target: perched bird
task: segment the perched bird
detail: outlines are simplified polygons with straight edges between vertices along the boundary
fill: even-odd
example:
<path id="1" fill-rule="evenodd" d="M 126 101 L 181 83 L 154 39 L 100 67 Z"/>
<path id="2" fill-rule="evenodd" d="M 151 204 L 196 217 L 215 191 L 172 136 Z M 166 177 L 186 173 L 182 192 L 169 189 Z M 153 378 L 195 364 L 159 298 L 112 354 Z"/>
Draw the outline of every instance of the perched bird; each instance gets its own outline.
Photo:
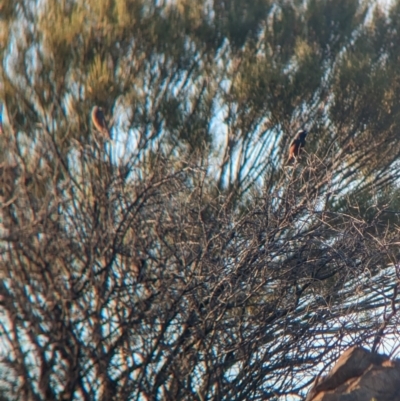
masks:
<path id="1" fill-rule="evenodd" d="M 306 130 L 299 130 L 296 135 L 295 138 L 291 144 L 289 150 L 289 156 L 287 162 L 287 164 L 289 164 L 295 161 L 295 160 L 298 156 L 302 147 L 304 147 L 306 143 L 305 139 L 308 133 Z"/>
<path id="2" fill-rule="evenodd" d="M 133 274 L 133 275 L 136 279 L 137 282 L 141 282 L 143 278 L 144 269 L 146 261 L 143 259 L 134 257 L 131 262 L 131 270 Z"/>
<path id="3" fill-rule="evenodd" d="M 105 139 L 112 139 L 105 118 L 102 108 L 98 107 L 99 106 L 94 106 L 91 113 L 92 122 L 97 131 L 98 131 L 102 134 Z"/>

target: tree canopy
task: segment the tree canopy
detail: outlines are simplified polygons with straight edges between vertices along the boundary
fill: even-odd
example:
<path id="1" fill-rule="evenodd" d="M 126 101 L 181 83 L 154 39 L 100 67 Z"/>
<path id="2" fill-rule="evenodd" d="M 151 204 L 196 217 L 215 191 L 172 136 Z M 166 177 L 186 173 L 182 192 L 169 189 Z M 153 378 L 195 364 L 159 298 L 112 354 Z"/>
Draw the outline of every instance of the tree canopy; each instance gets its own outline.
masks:
<path id="1" fill-rule="evenodd" d="M 350 0 L 197 0 L 152 1 L 144 0 L 4 0 L 0 6 L 0 101 L 3 106 L 3 131 L 0 138 L 0 400 L 303 400 L 315 373 L 349 345 L 359 344 L 397 356 L 399 256 L 400 96 L 400 1 L 394 1 L 386 9 L 372 1 Z M 287 166 L 288 149 L 298 129 L 308 129 L 307 142 L 295 163 Z M 113 141 L 100 134 L 91 120 L 93 106 L 102 107 Z"/>

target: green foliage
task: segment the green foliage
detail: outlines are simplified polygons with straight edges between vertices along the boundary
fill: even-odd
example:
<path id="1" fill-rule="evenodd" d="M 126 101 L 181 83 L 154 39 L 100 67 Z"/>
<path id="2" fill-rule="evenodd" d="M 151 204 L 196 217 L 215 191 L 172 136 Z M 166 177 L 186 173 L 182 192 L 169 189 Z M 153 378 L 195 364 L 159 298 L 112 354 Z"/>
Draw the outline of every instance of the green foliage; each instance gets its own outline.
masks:
<path id="1" fill-rule="evenodd" d="M 2 223 L 0 253 L 0 313 L 12 323 L 0 326 L 1 387 L 10 399 L 131 399 L 273 399 L 293 394 L 302 395 L 307 385 L 305 367 L 315 368 L 335 346 L 342 347 L 354 332 L 368 344 L 380 322 L 376 305 L 386 305 L 387 292 L 354 302 L 354 293 L 379 291 L 371 280 L 393 287 L 378 274 L 397 258 L 398 248 L 400 125 L 400 2 L 394 2 L 386 14 L 372 2 L 349 0 L 271 1 L 267 0 L 163 1 L 137 0 L 44 0 L 4 0 L 0 6 L 0 100 L 4 106 L 4 131 L 0 138 L 0 187 Z M 309 129 L 307 144 L 294 166 L 285 167 L 288 148 L 297 129 Z M 93 105 L 103 106 L 114 142 L 105 143 L 89 119 Z M 368 316 L 360 322 L 354 317 L 368 311 Z M 24 347 L 28 340 L 36 354 Z"/>

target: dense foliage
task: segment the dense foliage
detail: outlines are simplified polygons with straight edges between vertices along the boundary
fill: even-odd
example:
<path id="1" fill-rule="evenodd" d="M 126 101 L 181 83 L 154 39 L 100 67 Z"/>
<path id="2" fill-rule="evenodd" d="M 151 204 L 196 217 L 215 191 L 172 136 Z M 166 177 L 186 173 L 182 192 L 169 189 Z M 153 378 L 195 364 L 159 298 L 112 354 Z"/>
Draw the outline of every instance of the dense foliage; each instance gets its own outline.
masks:
<path id="1" fill-rule="evenodd" d="M 271 1 L 267 0 L 161 1 L 139 0 L 4 0 L 0 6 L 0 100 L 3 105 L 3 132 L 0 138 L 0 400 L 252 400 L 303 399 L 314 374 L 350 344 L 360 344 L 397 354 L 398 237 L 400 154 L 400 1 L 385 10 L 371 3 L 354 0 Z M 309 129 L 306 147 L 294 165 L 286 166 L 288 145 L 299 128 Z M 89 119 L 94 104 L 103 107 L 113 140 L 106 143 Z"/>

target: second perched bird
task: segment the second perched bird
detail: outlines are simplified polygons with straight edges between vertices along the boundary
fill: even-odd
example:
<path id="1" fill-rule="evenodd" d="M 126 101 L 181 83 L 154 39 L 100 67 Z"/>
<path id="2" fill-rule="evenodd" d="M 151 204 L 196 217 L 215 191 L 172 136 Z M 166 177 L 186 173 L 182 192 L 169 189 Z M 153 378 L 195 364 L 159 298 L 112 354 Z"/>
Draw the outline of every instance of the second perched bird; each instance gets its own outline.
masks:
<path id="1" fill-rule="evenodd" d="M 295 138 L 291 144 L 289 150 L 289 156 L 287 161 L 287 165 L 293 162 L 298 156 L 302 147 L 304 147 L 306 143 L 305 139 L 308 133 L 306 130 L 299 130 L 297 133 Z"/>
<path id="2" fill-rule="evenodd" d="M 94 127 L 102 134 L 105 139 L 112 139 L 105 118 L 103 111 L 100 107 L 96 106 L 94 106 L 92 110 L 91 116 Z"/>

